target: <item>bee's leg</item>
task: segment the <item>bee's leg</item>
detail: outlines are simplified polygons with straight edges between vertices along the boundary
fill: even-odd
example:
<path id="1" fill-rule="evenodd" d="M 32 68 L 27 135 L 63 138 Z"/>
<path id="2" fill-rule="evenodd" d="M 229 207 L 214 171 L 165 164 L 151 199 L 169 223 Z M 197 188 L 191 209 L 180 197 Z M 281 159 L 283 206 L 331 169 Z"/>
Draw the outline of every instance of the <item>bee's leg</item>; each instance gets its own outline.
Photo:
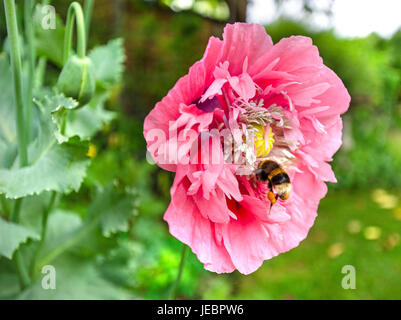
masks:
<path id="1" fill-rule="evenodd" d="M 268 186 L 269 190 L 267 194 L 267 196 L 270 202 L 269 214 L 270 214 L 272 206 L 275 204 L 277 199 L 273 192 L 273 189 L 271 181 L 269 181 Z"/>
<path id="2" fill-rule="evenodd" d="M 271 206 L 275 204 L 277 200 L 277 196 L 271 191 L 270 190 L 267 194 L 267 196 L 270 202 L 271 202 Z"/>

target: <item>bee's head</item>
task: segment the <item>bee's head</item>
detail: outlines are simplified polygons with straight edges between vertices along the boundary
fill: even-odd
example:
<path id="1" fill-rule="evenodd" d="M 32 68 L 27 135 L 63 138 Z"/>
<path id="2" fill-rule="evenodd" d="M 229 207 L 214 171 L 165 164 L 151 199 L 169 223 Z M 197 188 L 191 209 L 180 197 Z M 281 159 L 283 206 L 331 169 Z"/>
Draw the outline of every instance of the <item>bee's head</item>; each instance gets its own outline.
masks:
<path id="1" fill-rule="evenodd" d="M 281 183 L 283 184 L 276 185 L 274 186 L 275 190 L 276 191 L 278 196 L 283 200 L 287 200 L 289 197 L 291 189 L 291 183 Z"/>

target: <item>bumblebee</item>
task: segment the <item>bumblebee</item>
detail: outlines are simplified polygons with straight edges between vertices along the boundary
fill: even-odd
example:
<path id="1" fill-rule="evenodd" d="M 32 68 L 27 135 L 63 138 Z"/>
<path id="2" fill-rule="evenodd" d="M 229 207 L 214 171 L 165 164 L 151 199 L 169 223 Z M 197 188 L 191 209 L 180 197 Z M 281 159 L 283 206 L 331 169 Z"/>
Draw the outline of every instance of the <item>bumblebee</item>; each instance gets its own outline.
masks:
<path id="1" fill-rule="evenodd" d="M 256 179 L 264 183 L 268 183 L 269 191 L 267 194 L 269 201 L 270 199 L 271 204 L 270 208 L 276 203 L 278 198 L 284 200 L 288 200 L 291 189 L 291 184 L 290 179 L 286 171 L 281 168 L 276 162 L 269 160 L 265 160 L 260 162 L 257 169 L 254 172 Z"/>

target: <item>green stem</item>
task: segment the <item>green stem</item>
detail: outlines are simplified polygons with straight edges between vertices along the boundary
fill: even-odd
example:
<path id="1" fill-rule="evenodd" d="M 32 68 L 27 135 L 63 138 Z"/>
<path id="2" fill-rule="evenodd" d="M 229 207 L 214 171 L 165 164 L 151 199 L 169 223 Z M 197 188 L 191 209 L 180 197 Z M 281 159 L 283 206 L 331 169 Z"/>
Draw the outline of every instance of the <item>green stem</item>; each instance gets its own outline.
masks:
<path id="1" fill-rule="evenodd" d="M 11 47 L 11 60 L 15 99 L 16 105 L 16 119 L 18 140 L 18 144 L 20 160 L 20 166 L 23 167 L 27 165 L 28 161 L 25 126 L 24 103 L 22 85 L 22 75 L 21 58 L 19 42 L 19 37 L 16 13 L 15 4 L 15 0 L 4 0 L 5 14 L 6 18 L 7 30 Z"/>
<path id="2" fill-rule="evenodd" d="M 47 226 L 49 214 L 52 210 L 54 205 L 57 194 L 55 191 L 53 191 L 48 205 L 46 209 L 44 210 L 42 218 L 42 223 L 41 236 L 40 241 L 32 259 L 30 267 L 30 273 L 33 277 L 37 266 L 37 259 L 40 255 L 43 248 L 47 231 Z"/>
<path id="3" fill-rule="evenodd" d="M 27 135 L 26 140 L 29 145 L 31 132 L 32 112 L 32 107 L 33 91 L 34 83 L 35 65 L 36 55 L 34 43 L 34 32 L 32 20 L 33 10 L 34 4 L 34 0 L 25 0 L 24 5 L 24 20 L 25 34 L 27 42 L 29 67 L 28 72 L 28 82 L 26 93 L 26 120 L 25 118 L 26 126 L 26 131 Z"/>
<path id="4" fill-rule="evenodd" d="M 70 54 L 74 23 L 76 19 L 77 31 L 77 52 L 78 56 L 82 59 L 86 56 L 86 37 L 85 24 L 84 17 L 81 5 L 77 2 L 73 2 L 68 9 L 66 26 L 64 42 L 64 53 L 63 57 L 64 63 L 68 60 Z"/>
<path id="5" fill-rule="evenodd" d="M 47 59 L 44 57 L 40 57 L 38 61 L 35 75 L 34 86 L 35 89 L 41 88 L 44 82 L 44 78 L 47 65 Z"/>
<path id="6" fill-rule="evenodd" d="M 94 4 L 94 0 L 86 0 L 84 5 L 84 9 L 85 25 L 86 36 L 87 40 L 89 38 L 89 34 L 91 21 Z"/>
<path id="7" fill-rule="evenodd" d="M 179 283 L 182 276 L 183 271 L 187 254 L 188 250 L 188 246 L 184 244 L 182 251 L 180 264 L 178 270 L 177 276 L 176 279 L 172 285 L 171 289 L 170 289 L 168 297 L 169 297 L 169 300 L 173 300 L 176 299 L 176 291 Z"/>
<path id="8" fill-rule="evenodd" d="M 6 200 L 4 196 L 2 194 L 0 197 L 1 202 L 2 210 L 5 216 L 8 217 L 10 216 L 10 210 Z"/>
<path id="9" fill-rule="evenodd" d="M 22 198 L 15 200 L 10 217 L 10 220 L 13 222 L 18 222 L 19 220 L 20 210 L 22 203 Z"/>
<path id="10" fill-rule="evenodd" d="M 21 56 L 19 42 L 19 36 L 16 12 L 15 4 L 15 0 L 4 0 L 4 4 L 8 36 L 10 41 L 11 53 L 10 61 L 11 61 L 14 94 L 16 106 L 16 121 L 18 140 L 18 146 L 20 161 L 20 166 L 23 167 L 28 164 L 28 159 L 26 139 L 27 137 L 26 133 L 25 110 L 22 85 L 22 75 Z M 30 279 L 27 271 L 20 251 L 17 251 L 14 255 L 14 259 L 16 266 L 22 289 L 29 285 Z M 18 223 L 19 219 L 19 213 L 22 201 L 22 198 L 15 201 L 13 210 L 11 214 L 11 221 Z"/>
<path id="11" fill-rule="evenodd" d="M 16 266 L 20 283 L 21 289 L 23 289 L 29 285 L 30 283 L 30 278 L 27 270 L 20 250 L 19 250 L 15 252 L 13 260 L 15 261 Z M 10 220 L 15 223 L 18 223 L 19 219 L 20 210 L 22 203 L 23 199 L 21 198 L 22 199 L 18 199 L 14 202 L 14 206 L 11 215 Z"/>

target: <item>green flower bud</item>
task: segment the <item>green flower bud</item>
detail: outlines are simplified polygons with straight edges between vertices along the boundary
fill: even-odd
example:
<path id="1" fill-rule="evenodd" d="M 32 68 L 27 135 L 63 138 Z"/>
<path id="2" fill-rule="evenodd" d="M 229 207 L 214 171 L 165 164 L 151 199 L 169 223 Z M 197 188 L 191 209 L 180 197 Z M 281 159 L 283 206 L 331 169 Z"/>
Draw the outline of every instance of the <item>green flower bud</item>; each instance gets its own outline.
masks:
<path id="1" fill-rule="evenodd" d="M 76 55 L 71 55 L 68 59 L 63 68 L 58 79 L 57 86 L 62 93 L 69 97 L 75 98 L 79 103 L 80 107 L 84 105 L 90 101 L 94 94 L 95 88 L 95 81 L 92 63 L 88 57 L 80 58 Z"/>

